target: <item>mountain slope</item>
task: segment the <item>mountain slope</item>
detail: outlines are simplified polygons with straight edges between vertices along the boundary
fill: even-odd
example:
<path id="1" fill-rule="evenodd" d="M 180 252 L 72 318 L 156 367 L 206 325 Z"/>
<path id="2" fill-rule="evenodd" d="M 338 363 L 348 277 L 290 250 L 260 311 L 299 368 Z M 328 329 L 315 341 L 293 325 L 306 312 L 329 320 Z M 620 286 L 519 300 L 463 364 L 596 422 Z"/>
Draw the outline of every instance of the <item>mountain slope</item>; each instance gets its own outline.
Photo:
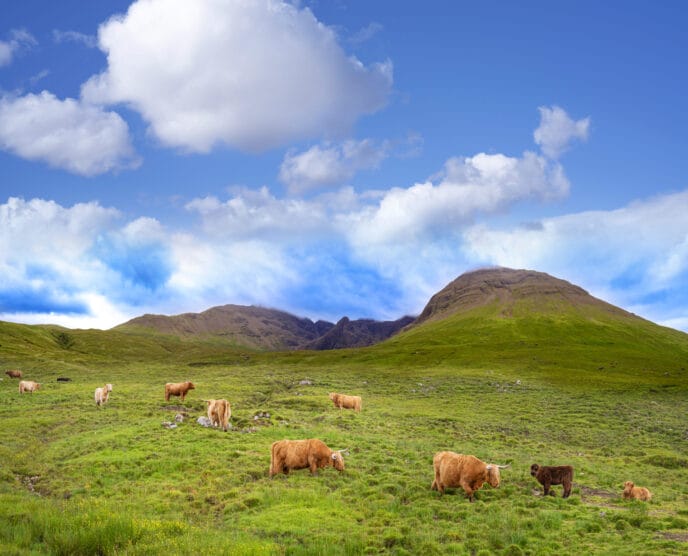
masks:
<path id="1" fill-rule="evenodd" d="M 369 346 L 382 341 L 392 336 L 409 324 L 414 321 L 413 317 L 406 316 L 394 321 L 377 321 L 370 319 L 360 319 L 352 321 L 345 316 L 332 328 L 326 333 L 320 337 L 302 346 L 301 349 L 320 350 L 326 350 Z"/>
<path id="2" fill-rule="evenodd" d="M 321 336 L 333 327 L 332 323 L 321 321 L 314 322 L 306 318 L 300 318 L 283 311 L 253 306 L 226 305 L 212 308 L 200 313 L 188 313 L 174 316 L 146 315 L 133 319 L 115 328 L 120 331 L 138 331 L 148 329 L 165 334 L 170 334 L 182 337 L 212 337 L 225 339 L 233 344 L 257 349 L 272 350 L 294 349 Z"/>

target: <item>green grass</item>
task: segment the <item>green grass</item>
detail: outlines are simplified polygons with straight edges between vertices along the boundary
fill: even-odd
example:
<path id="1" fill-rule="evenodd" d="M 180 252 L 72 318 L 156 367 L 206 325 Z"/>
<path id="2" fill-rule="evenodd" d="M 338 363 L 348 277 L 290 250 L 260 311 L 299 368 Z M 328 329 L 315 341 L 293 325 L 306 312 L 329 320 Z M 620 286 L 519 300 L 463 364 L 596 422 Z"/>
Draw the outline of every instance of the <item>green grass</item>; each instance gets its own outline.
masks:
<path id="1" fill-rule="evenodd" d="M 0 365 L 19 369 L 45 386 L 33 395 L 18 395 L 16 380 L 0 380 L 0 553 L 17 554 L 446 554 L 680 554 L 688 549 L 688 389 L 686 336 L 652 326 L 564 317 L 495 319 L 485 315 L 429 324 L 371 349 L 270 354 L 149 334 L 68 330 L 69 338 L 55 336 L 63 329 L 0 324 Z M 443 497 L 431 490 L 433 453 L 446 449 L 473 454 L 489 462 L 511 463 L 498 490 L 485 485 L 471 505 L 461 490 L 449 490 Z M 334 448 L 350 448 L 344 474 L 328 468 L 313 478 L 304 470 L 268 479 L 269 445 L 277 439 L 318 437 Z M 529 475 L 530 463 L 575 465 L 574 489 L 570 499 L 540 496 L 541 488 Z M 195 424 L 209 397 L 225 397 L 232 402 L 232 431 L 208 430 Z M 335 410 L 326 394 L 334 390 L 363 396 L 362 413 Z M 197 385 L 184 402 L 163 400 L 163 383 L 190 379 Z M 621 499 L 623 481 L 630 479 L 654 492 L 650 504 Z M 108 405 L 98 410 L 92 392 L 107 381 L 115 385 Z M 174 430 L 161 426 L 180 412 L 189 417 Z M 257 412 L 270 412 L 269 419 L 253 420 Z M 73 382 L 57 383 L 57 376 L 69 376 Z"/>

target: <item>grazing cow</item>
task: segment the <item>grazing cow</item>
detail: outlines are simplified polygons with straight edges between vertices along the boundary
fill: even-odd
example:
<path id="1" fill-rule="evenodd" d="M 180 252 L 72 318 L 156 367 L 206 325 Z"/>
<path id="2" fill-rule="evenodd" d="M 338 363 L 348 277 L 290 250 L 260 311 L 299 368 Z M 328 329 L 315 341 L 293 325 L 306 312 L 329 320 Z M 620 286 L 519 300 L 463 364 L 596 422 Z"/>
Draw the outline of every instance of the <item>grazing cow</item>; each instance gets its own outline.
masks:
<path id="1" fill-rule="evenodd" d="M 459 454 L 449 451 L 442 451 L 435 454 L 433 460 L 435 475 L 431 488 L 443 494 L 445 488 L 452 488 L 461 487 L 467 495 L 470 502 L 474 501 L 474 492 L 481 488 L 485 482 L 496 488 L 500 486 L 500 469 L 511 467 L 508 465 L 487 464 L 472 455 Z"/>
<path id="2" fill-rule="evenodd" d="M 196 388 L 193 383 L 189 381 L 179 383 L 165 383 L 165 401 L 169 401 L 170 396 L 176 396 L 181 397 L 181 400 L 184 401 L 185 397 L 189 390 Z"/>
<path id="3" fill-rule="evenodd" d="M 95 389 L 95 402 L 97 406 L 101 406 L 107 402 L 109 398 L 109 394 L 112 390 L 112 384 L 107 383 L 104 387 L 100 387 Z"/>
<path id="4" fill-rule="evenodd" d="M 221 426 L 225 432 L 228 430 L 229 424 L 229 420 L 231 417 L 231 407 L 229 402 L 224 399 L 211 400 L 205 400 L 207 407 L 207 414 L 212 426 Z"/>
<path id="5" fill-rule="evenodd" d="M 4 373 L 9 376 L 7 377 L 14 378 L 22 378 L 22 371 L 18 370 L 8 370 Z"/>
<path id="6" fill-rule="evenodd" d="M 651 492 L 647 488 L 643 487 L 636 487 L 632 481 L 626 481 L 624 484 L 623 499 L 635 499 L 643 501 L 650 501 L 652 497 Z"/>
<path id="7" fill-rule="evenodd" d="M 560 466 L 540 466 L 536 463 L 531 465 L 530 474 L 537 479 L 540 484 L 543 485 L 544 495 L 550 494 L 555 497 L 554 491 L 550 491 L 550 485 L 563 485 L 563 498 L 568 498 L 571 492 L 574 471 L 573 467 L 568 465 Z"/>
<path id="8" fill-rule="evenodd" d="M 333 392 L 329 394 L 329 398 L 332 400 L 335 407 L 348 409 L 353 409 L 358 412 L 360 412 L 362 407 L 362 401 L 360 396 L 352 396 Z"/>
<path id="9" fill-rule="evenodd" d="M 274 442 L 271 447 L 271 458 L 269 474 L 270 478 L 277 474 L 282 472 L 286 475 L 292 470 L 309 468 L 312 475 L 317 474 L 317 469 L 331 466 L 340 471 L 345 469 L 342 451 L 333 451 L 319 439 L 307 439 L 305 440 L 283 440 Z"/>
<path id="10" fill-rule="evenodd" d="M 32 393 L 40 388 L 40 384 L 33 381 L 23 380 L 19 382 L 19 393 L 22 394 L 26 392 Z"/>

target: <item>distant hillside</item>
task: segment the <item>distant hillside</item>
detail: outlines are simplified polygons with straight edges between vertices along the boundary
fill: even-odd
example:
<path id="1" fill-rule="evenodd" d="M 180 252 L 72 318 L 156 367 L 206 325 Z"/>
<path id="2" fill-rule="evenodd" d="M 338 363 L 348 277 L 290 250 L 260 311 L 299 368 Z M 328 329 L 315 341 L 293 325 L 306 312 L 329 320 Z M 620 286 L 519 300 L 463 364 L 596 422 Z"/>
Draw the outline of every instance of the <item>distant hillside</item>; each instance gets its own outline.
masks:
<path id="1" fill-rule="evenodd" d="M 186 337 L 216 337 L 224 339 L 235 345 L 264 350 L 285 350 L 294 349 L 321 336 L 335 326 L 331 323 L 323 321 L 314 322 L 306 318 L 300 318 L 283 311 L 254 306 L 225 305 L 212 308 L 200 313 L 188 313 L 174 316 L 146 315 L 133 319 L 115 328 L 120 331 L 143 329 L 149 329 L 160 333 Z"/>
<path id="2" fill-rule="evenodd" d="M 409 324 L 414 321 L 413 317 L 406 316 L 394 321 L 377 321 L 370 319 L 361 319 L 352 321 L 345 316 L 332 328 L 322 336 L 302 346 L 301 349 L 322 350 L 327 350 L 354 347 L 362 347 L 369 346 L 387 339 L 395 334 Z"/>

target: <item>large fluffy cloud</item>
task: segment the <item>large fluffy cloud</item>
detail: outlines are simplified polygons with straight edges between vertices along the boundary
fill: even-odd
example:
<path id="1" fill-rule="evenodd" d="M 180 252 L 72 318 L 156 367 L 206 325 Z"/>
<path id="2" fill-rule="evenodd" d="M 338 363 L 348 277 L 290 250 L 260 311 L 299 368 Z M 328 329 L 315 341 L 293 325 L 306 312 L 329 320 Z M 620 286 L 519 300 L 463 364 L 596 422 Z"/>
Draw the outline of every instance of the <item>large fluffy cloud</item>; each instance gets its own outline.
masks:
<path id="1" fill-rule="evenodd" d="M 279 0 L 226 2 L 222 0 L 140 0 L 131 5 L 127 13 L 109 20 L 99 30 L 100 48 L 107 54 L 108 69 L 83 85 L 82 96 L 90 101 L 109 104 L 125 103 L 141 113 L 150 126 L 150 131 L 164 144 L 195 152 L 207 152 L 218 142 L 249 151 L 267 149 L 301 138 L 342 135 L 361 115 L 374 112 L 385 104 L 392 82 L 392 63 L 386 62 L 367 67 L 343 51 L 333 30 L 320 23 L 309 10 Z"/>
<path id="2" fill-rule="evenodd" d="M 0 99 L 0 148 L 26 159 L 45 162 L 51 166 L 86 176 L 90 176 L 136 166 L 139 162 L 130 142 L 127 124 L 119 115 L 74 99 L 60 100 L 46 90 L 39 94 L 29 94 L 20 97 L 6 96 Z"/>

